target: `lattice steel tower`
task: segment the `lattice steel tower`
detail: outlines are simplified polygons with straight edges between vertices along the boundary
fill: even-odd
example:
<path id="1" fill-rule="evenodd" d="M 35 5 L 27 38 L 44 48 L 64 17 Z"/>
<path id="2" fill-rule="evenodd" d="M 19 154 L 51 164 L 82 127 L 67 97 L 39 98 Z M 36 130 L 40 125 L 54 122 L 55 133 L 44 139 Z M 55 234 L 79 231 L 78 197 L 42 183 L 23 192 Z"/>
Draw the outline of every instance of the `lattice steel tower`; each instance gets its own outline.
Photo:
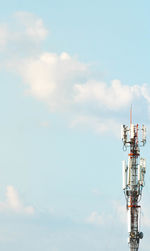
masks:
<path id="1" fill-rule="evenodd" d="M 128 240 L 130 251 L 139 251 L 139 242 L 143 237 L 143 233 L 139 230 L 140 224 L 140 213 L 141 207 L 139 204 L 142 194 L 142 190 L 144 186 L 144 178 L 146 171 L 146 162 L 144 158 L 140 158 L 140 147 L 145 145 L 146 141 L 146 128 L 143 124 L 140 131 L 139 125 L 132 124 L 132 110 L 131 108 L 130 117 L 130 127 L 123 125 L 121 127 L 121 136 L 123 143 L 123 149 L 126 151 L 128 146 L 130 148 L 130 152 L 128 155 L 128 165 L 125 160 L 122 162 L 123 172 L 123 188 L 126 200 L 128 215 L 128 228 L 129 236 Z M 139 132 L 141 132 L 141 139 L 139 142 Z"/>

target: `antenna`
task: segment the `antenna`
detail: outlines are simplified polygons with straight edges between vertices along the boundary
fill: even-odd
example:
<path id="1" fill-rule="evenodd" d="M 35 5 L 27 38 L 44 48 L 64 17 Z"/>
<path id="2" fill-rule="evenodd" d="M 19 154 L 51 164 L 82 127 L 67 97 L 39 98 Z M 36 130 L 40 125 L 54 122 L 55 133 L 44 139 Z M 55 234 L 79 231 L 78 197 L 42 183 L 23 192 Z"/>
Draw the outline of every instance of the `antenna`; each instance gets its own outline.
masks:
<path id="1" fill-rule="evenodd" d="M 142 191 L 145 184 L 144 180 L 146 171 L 146 161 L 144 158 L 140 158 L 140 147 L 145 145 L 146 141 L 146 127 L 142 124 L 141 133 L 141 141 L 139 141 L 139 125 L 132 124 L 132 106 L 131 104 L 130 113 L 130 129 L 128 126 L 124 125 L 121 126 L 121 138 L 123 142 L 123 149 L 126 150 L 130 146 L 130 151 L 128 155 L 128 165 L 124 160 L 122 164 L 123 176 L 123 189 L 125 196 L 127 205 L 128 219 L 128 231 L 129 235 L 128 240 L 130 251 L 139 251 L 139 242 L 143 237 L 143 233 L 139 229 L 140 215 L 140 211 L 141 207 L 139 204 L 139 200 L 142 196 Z"/>

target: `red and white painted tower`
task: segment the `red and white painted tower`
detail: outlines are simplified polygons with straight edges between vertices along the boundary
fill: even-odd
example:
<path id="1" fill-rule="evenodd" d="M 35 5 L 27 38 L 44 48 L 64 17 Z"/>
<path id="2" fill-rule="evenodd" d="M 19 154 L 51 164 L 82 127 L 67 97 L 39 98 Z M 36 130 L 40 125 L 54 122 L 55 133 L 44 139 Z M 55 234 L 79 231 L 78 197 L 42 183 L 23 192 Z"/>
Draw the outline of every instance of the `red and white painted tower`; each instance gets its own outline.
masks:
<path id="1" fill-rule="evenodd" d="M 121 138 L 123 142 L 123 150 L 131 149 L 128 155 L 128 165 L 125 160 L 122 162 L 123 170 L 123 188 L 126 200 L 128 215 L 128 228 L 129 236 L 128 240 L 130 251 L 139 251 L 139 242 L 143 237 L 143 233 L 139 230 L 140 214 L 141 207 L 139 204 L 142 194 L 142 190 L 145 184 L 144 178 L 146 171 L 146 163 L 145 159 L 140 157 L 140 147 L 145 145 L 146 141 L 146 128 L 142 124 L 141 131 L 138 124 L 134 125 L 132 122 L 132 109 L 131 107 L 130 118 L 130 127 L 123 125 L 121 127 Z M 141 140 L 139 140 L 139 132 L 141 135 Z"/>

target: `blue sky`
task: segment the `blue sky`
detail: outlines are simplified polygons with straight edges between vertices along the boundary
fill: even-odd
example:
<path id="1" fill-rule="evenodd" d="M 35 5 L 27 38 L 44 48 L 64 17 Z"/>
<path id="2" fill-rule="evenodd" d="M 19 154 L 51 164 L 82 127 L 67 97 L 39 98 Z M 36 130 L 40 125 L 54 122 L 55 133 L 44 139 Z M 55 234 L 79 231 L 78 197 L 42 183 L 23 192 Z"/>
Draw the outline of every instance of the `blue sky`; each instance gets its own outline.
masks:
<path id="1" fill-rule="evenodd" d="M 150 4 L 146 1 L 128 1 L 124 2 L 116 1 L 43 1 L 6 1 L 1 3 L 0 18 L 0 110 L 1 117 L 0 128 L 0 231 L 0 246 L 3 251 L 34 251 L 71 251 L 89 251 L 127 249 L 127 230 L 125 218 L 125 202 L 122 190 L 122 172 L 121 161 L 127 158 L 127 153 L 122 152 L 122 144 L 120 138 L 120 124 L 129 123 L 129 112 L 131 104 L 133 105 L 133 117 L 135 123 L 146 124 L 149 132 L 150 120 L 150 77 L 149 73 L 150 57 L 150 31 L 149 26 L 150 22 L 149 11 Z M 144 251 L 149 250 L 150 217 L 149 186 L 150 176 L 147 170 L 142 209 L 142 225 L 145 236 L 140 248 Z M 147 166 L 149 166 L 149 147 L 147 143 L 141 154 L 147 158 Z"/>

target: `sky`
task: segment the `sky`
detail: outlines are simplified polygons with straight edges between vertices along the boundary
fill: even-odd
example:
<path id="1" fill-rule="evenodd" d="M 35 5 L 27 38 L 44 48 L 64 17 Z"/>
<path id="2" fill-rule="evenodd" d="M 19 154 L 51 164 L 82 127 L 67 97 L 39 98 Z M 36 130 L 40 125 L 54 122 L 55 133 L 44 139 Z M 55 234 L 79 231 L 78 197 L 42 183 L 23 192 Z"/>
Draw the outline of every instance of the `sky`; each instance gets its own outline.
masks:
<path id="1" fill-rule="evenodd" d="M 146 158 L 147 164 L 146 185 L 143 191 L 141 221 L 144 238 L 140 245 L 142 251 L 149 251 L 150 217 L 150 182 L 149 165 L 150 91 L 150 76 L 149 72 L 150 58 L 150 18 L 149 13 L 150 3 L 146 1 L 110 1 L 58 0 L 52 1 L 7 0 L 1 1 L 0 16 L 0 163 L 0 246 L 2 251 L 42 251 L 99 251 L 128 250 L 125 201 L 122 189 L 122 160 L 127 159 L 128 152 L 123 152 L 120 136 L 120 124 L 129 124 L 131 103 L 133 108 L 133 122 L 147 125 L 147 144 L 141 151 L 141 156 Z"/>

